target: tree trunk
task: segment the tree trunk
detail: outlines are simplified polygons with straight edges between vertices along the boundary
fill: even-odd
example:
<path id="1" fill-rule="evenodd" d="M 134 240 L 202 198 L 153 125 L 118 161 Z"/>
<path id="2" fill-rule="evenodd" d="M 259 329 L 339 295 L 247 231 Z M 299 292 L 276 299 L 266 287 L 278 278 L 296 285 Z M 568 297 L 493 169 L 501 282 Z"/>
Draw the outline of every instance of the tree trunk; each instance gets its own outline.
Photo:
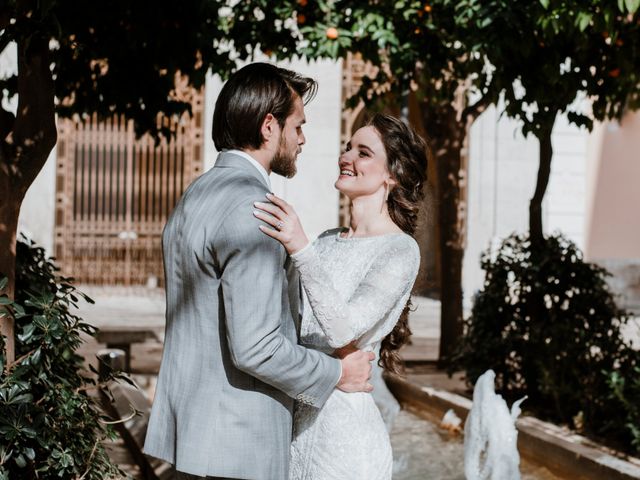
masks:
<path id="1" fill-rule="evenodd" d="M 18 40 L 18 77 L 17 82 L 18 104 L 15 118 L 6 111 L 0 117 L 0 197 L 3 201 L 0 205 L 0 272 L 9 278 L 5 292 L 13 299 L 15 284 L 15 268 L 16 234 L 20 208 L 26 192 L 44 165 L 57 140 L 57 132 L 55 122 L 54 87 L 50 68 L 48 38 L 35 32 Z M 14 361 L 15 355 L 15 343 L 12 317 L 3 314 L 0 328 L 6 339 L 7 366 Z M 19 3 L 26 15 L 31 13 L 32 2 L 26 0 Z"/>
<path id="2" fill-rule="evenodd" d="M 441 256 L 440 274 L 441 330 L 439 358 L 441 366 L 454 351 L 463 333 L 462 284 L 462 266 L 464 251 L 464 241 L 462 227 L 464 220 L 462 207 L 460 176 L 462 165 L 462 151 L 468 128 L 467 120 L 461 121 L 459 114 L 452 104 L 444 104 L 434 107 L 424 102 L 422 109 L 425 129 L 430 140 L 436 166 L 437 174 L 439 241 Z"/>
<path id="3" fill-rule="evenodd" d="M 4 199 L 0 205 L 0 277 L 5 277 L 9 280 L 3 293 L 14 299 L 16 244 L 16 235 L 20 204 L 15 204 L 10 182 L 10 177 L 5 174 L 5 165 L 1 165 L 0 174 L 0 198 Z M 13 361 L 15 357 L 14 334 L 14 323 L 11 313 L 0 307 L 0 332 L 5 338 L 5 343 L 7 364 Z"/>
<path id="4" fill-rule="evenodd" d="M 538 136 L 539 144 L 539 168 L 537 176 L 536 188 L 529 207 L 529 216 L 530 239 L 534 248 L 541 247 L 544 243 L 544 238 L 542 214 L 542 202 L 548 186 L 551 169 L 551 162 L 553 153 L 551 139 L 553 124 Z"/>

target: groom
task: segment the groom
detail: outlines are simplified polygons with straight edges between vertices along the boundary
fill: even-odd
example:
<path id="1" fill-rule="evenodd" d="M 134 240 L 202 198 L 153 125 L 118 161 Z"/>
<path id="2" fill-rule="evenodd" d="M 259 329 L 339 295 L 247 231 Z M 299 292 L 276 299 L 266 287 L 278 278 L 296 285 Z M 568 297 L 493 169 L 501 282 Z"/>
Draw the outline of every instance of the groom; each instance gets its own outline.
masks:
<path id="1" fill-rule="evenodd" d="M 259 232 L 259 222 L 252 214 L 254 201 L 263 201 L 270 190 L 270 171 L 291 178 L 296 172 L 296 158 L 306 140 L 301 130 L 305 120 L 303 100 L 311 98 L 317 89 L 316 81 L 266 63 L 253 63 L 237 71 L 224 86 L 216 103 L 213 121 L 213 140 L 220 153 L 214 167 L 191 184 L 174 210 L 164 230 L 163 241 L 167 303 L 166 333 L 163 356 L 145 444 L 145 453 L 174 464 L 177 478 L 205 477 L 278 480 L 287 478 L 292 425 L 293 399 L 321 407 L 335 387 L 347 392 L 370 391 L 369 378 L 373 354 L 357 351 L 340 360 L 298 345 L 296 329 L 299 318 L 299 282 L 287 273 L 289 261 L 280 243 Z"/>

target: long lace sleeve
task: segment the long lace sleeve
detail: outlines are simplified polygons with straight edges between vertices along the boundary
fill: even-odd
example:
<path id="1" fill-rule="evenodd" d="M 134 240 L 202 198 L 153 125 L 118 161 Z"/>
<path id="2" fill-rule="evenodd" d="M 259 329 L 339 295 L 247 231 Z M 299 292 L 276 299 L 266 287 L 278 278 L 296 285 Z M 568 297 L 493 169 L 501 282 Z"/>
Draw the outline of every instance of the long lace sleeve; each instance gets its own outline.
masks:
<path id="1" fill-rule="evenodd" d="M 419 249 L 412 239 L 399 236 L 376 252 L 370 267 L 352 295 L 348 297 L 336 288 L 325 270 L 314 245 L 309 246 L 291 257 L 300 274 L 301 280 L 313 312 L 331 347 L 339 348 L 359 339 L 376 325 L 383 322 L 399 301 L 409 294 L 416 277 L 419 263 Z"/>

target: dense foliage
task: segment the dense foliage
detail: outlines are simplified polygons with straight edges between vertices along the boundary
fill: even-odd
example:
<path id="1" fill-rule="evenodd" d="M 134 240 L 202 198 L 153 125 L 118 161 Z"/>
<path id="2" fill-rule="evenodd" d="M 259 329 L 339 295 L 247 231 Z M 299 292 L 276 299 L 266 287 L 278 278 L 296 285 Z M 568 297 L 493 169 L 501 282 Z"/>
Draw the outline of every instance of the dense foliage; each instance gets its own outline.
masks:
<path id="1" fill-rule="evenodd" d="M 118 468 L 110 462 L 99 441 L 112 434 L 101 420 L 97 406 L 87 392 L 95 386 L 95 381 L 83 375 L 83 359 L 74 352 L 82 342 L 81 334 L 93 335 L 96 329 L 69 312 L 80 296 L 87 299 L 70 284 L 68 279 L 57 277 L 55 265 L 46 257 L 43 249 L 32 244 L 19 242 L 17 256 L 16 297 L 14 302 L 0 295 L 0 304 L 8 306 L 15 316 L 17 337 L 17 360 L 5 370 L 4 348 L 0 361 L 0 473 L 0 479 L 41 479 L 80 478 L 100 480 L 121 475 Z"/>
<path id="2" fill-rule="evenodd" d="M 628 320 L 627 314 L 616 306 L 613 296 L 606 283 L 607 272 L 599 266 L 584 261 L 580 250 L 570 241 L 560 235 L 549 236 L 543 249 L 537 251 L 525 236 L 512 235 L 506 239 L 495 253 L 486 251 L 482 259 L 482 266 L 486 273 L 484 288 L 476 295 L 471 316 L 467 321 L 463 345 L 456 360 L 456 366 L 465 370 L 468 381 L 472 383 L 490 367 L 496 372 L 496 387 L 511 400 L 528 395 L 526 406 L 539 416 L 568 424 L 581 431 L 604 438 L 619 448 L 640 452 L 640 354 L 623 339 L 621 328 Z"/>

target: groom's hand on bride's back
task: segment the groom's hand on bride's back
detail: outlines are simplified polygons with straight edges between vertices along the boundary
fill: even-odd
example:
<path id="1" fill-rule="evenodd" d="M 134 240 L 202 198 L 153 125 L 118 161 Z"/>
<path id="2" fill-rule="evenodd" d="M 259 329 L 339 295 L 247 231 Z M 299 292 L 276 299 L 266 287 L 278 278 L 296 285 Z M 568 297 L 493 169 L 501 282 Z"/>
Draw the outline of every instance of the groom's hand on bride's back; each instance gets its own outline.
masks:
<path id="1" fill-rule="evenodd" d="M 362 392 L 372 392 L 373 386 L 369 383 L 372 367 L 371 363 L 375 358 L 374 352 L 367 352 L 359 350 L 351 344 L 336 350 L 335 355 L 341 360 L 342 368 L 342 375 L 337 385 L 337 388 L 347 393 Z"/>

